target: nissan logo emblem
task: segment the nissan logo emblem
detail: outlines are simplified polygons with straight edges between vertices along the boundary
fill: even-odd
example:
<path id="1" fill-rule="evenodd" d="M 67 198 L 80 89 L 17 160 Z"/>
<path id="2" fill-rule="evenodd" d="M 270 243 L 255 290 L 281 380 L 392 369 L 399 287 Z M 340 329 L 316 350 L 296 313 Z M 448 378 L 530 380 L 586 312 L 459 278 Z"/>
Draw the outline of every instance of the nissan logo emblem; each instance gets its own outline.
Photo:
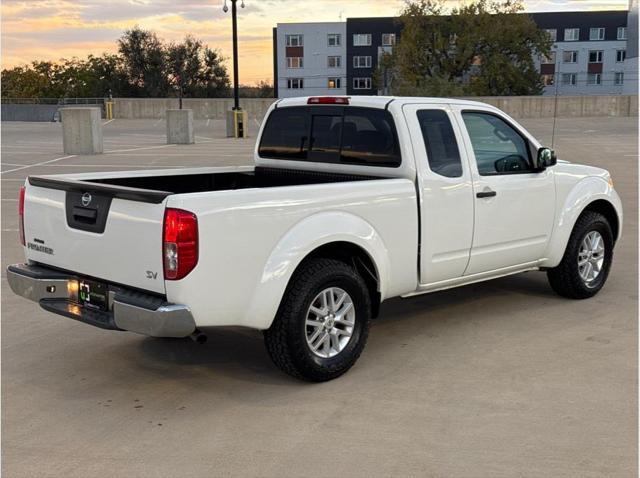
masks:
<path id="1" fill-rule="evenodd" d="M 82 195 L 81 200 L 83 206 L 86 207 L 91 203 L 92 197 L 90 193 L 87 192 Z"/>

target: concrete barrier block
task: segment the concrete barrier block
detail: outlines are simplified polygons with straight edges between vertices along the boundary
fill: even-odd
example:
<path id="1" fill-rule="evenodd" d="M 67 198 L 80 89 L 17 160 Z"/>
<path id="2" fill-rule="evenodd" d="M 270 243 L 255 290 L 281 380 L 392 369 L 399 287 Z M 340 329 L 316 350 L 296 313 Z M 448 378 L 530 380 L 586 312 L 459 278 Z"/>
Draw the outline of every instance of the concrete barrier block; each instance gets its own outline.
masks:
<path id="1" fill-rule="evenodd" d="M 191 144 L 195 143 L 194 127 L 193 114 L 193 110 L 189 109 L 169 109 L 166 110 L 167 142 L 169 144 Z"/>
<path id="2" fill-rule="evenodd" d="M 63 144 L 64 154 L 74 155 L 81 154 L 83 155 L 103 153 L 103 137 L 101 116 L 101 112 L 100 108 L 74 107 L 60 108 L 63 131 Z"/>

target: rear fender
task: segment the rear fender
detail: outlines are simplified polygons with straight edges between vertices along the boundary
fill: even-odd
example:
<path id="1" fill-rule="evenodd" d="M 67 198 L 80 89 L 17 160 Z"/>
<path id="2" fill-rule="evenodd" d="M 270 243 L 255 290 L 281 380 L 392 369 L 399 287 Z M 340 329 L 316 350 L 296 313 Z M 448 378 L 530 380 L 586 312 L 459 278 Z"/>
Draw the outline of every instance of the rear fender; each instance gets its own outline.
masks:
<path id="1" fill-rule="evenodd" d="M 376 269 L 381 299 L 384 299 L 389 275 L 389 267 L 387 249 L 382 239 L 373 226 L 360 217 L 346 212 L 333 211 L 320 213 L 306 218 L 298 223 L 285 234 L 274 249 L 266 263 L 260 281 L 256 286 L 247 311 L 246 322 L 257 328 L 266 329 L 270 327 L 291 278 L 296 269 L 307 256 L 319 247 L 334 242 L 349 242 L 362 248 L 370 257 Z"/>

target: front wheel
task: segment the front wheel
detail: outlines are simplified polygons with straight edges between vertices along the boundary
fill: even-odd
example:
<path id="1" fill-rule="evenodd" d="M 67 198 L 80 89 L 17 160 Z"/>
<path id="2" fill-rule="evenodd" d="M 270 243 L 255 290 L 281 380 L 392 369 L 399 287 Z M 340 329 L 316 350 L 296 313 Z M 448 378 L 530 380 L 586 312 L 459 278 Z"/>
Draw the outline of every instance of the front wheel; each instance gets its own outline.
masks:
<path id="1" fill-rule="evenodd" d="M 285 372 L 295 377 L 316 382 L 331 380 L 343 374 L 353 366 L 364 348 L 368 335 L 371 313 L 371 304 L 367 286 L 356 270 L 344 263 L 336 260 L 319 258 L 310 260 L 301 266 L 292 278 L 272 326 L 264 334 L 266 347 L 274 363 Z"/>
<path id="2" fill-rule="evenodd" d="M 550 284 L 556 293 L 562 296 L 574 299 L 581 299 L 590 298 L 600 291 L 607 279 L 612 262 L 614 241 L 610 224 L 603 215 L 592 211 L 587 211 L 580 216 L 575 225 L 566 248 L 562 261 L 557 267 L 550 269 L 547 273 Z"/>

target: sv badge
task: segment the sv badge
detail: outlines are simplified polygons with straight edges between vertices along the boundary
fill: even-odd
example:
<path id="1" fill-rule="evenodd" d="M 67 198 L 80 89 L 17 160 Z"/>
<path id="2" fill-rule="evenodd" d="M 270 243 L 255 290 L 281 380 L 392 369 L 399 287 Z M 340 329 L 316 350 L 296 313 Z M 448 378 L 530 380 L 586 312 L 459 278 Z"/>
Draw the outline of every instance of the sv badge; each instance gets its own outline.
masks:
<path id="1" fill-rule="evenodd" d="M 150 271 L 146 271 L 146 277 L 149 279 L 157 279 L 157 277 L 158 273 L 156 272 Z"/>

